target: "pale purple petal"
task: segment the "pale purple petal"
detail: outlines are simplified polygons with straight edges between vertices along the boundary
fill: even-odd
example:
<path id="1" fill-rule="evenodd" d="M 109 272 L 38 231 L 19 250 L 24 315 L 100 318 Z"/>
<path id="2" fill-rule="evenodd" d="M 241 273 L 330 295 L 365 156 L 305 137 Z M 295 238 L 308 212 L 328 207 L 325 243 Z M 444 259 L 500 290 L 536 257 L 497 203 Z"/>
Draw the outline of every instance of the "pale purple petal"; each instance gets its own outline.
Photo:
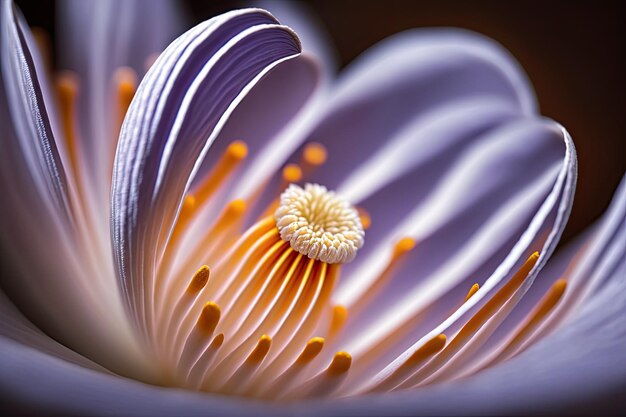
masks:
<path id="1" fill-rule="evenodd" d="M 179 38 L 162 54 L 143 80 L 129 109 L 121 132 L 113 178 L 112 224 L 112 236 L 119 277 L 128 305 L 139 320 L 142 316 L 144 288 L 148 301 L 151 288 L 154 262 L 161 254 L 183 196 L 190 184 L 204 156 L 233 110 L 256 83 L 277 64 L 298 55 L 299 45 L 296 37 L 288 28 L 278 25 L 272 15 L 258 9 L 248 9 L 224 14 L 199 25 Z"/>
<path id="2" fill-rule="evenodd" d="M 33 180 L 49 212 L 70 224 L 69 192 L 67 182 L 50 124 L 32 55 L 28 47 L 25 32 L 25 24 L 16 11 L 11 1 L 3 0 L 1 13 L 2 25 L 2 79 L 8 108 L 15 127 L 18 143 L 14 144 L 10 143 L 6 146 L 19 146 L 19 150 L 33 175 Z"/>
<path id="3" fill-rule="evenodd" d="M 327 76 L 333 77 L 338 69 L 338 59 L 334 44 L 332 40 L 320 21 L 316 19 L 313 12 L 306 3 L 283 0 L 260 0 L 251 3 L 256 7 L 268 10 L 271 13 L 283 24 L 290 27 L 295 30 L 302 42 L 303 54 L 309 54 L 313 55 L 323 68 Z"/>
<path id="4" fill-rule="evenodd" d="M 64 346 L 41 331 L 38 327 L 33 324 L 19 311 L 5 294 L 0 289 L 0 338 L 6 339 L 10 339 L 16 342 L 77 365 L 99 371 L 104 372 L 108 372 L 99 365 L 78 354 L 78 353 Z"/>
<path id="5" fill-rule="evenodd" d="M 90 269 L 86 260 L 90 245 L 77 238 L 80 234 L 76 215 L 70 207 L 70 191 L 49 122 L 33 59 L 28 47 L 29 32 L 10 1 L 2 1 L 2 82 L 0 86 L 0 119 L 3 130 L 2 141 L 3 151 L 0 166 L 0 192 L 9 204 L 2 204 L 0 211 L 0 223 L 2 227 L 2 247 L 20 279 L 7 276 L 2 285 L 9 296 L 39 327 L 68 346 L 112 366 L 126 367 L 126 359 L 119 357 L 127 354 L 128 335 L 123 329 L 128 329 L 117 289 L 111 275 L 105 277 L 97 271 L 107 269 L 98 264 L 96 270 Z"/>
<path id="6" fill-rule="evenodd" d="M 178 3 L 168 0 L 126 0 L 96 1 L 64 0 L 58 2 L 58 23 L 57 32 L 59 59 L 59 67 L 77 73 L 80 84 L 78 102 L 78 133 L 87 163 L 86 178 L 94 189 L 99 203 L 95 207 L 101 217 L 106 219 L 109 200 L 111 163 L 118 133 L 118 111 L 115 100 L 114 71 L 119 67 L 128 66 L 134 69 L 140 77 L 144 74 L 151 59 L 165 48 L 184 29 Z"/>

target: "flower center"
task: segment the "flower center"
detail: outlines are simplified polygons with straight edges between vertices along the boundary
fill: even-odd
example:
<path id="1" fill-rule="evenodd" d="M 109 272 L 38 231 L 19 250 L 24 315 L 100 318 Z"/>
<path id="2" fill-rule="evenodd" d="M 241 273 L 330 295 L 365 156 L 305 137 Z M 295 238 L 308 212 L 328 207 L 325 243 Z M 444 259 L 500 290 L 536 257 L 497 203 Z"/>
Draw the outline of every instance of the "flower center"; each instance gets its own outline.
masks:
<path id="1" fill-rule="evenodd" d="M 245 142 L 235 141 L 227 145 L 211 171 L 185 196 L 178 219 L 169 239 L 167 249 L 160 263 L 155 289 L 158 342 L 155 348 L 160 360 L 164 383 L 208 391 L 276 399 L 328 395 L 338 389 L 351 368 L 352 356 L 340 349 L 323 354 L 322 347 L 335 341 L 345 321 L 346 312 L 331 304 L 331 296 L 340 274 L 341 264 L 352 261 L 364 242 L 364 229 L 369 223 L 369 217 L 333 192 L 318 184 L 295 185 L 305 176 L 309 176 L 326 161 L 326 149 L 317 143 L 306 144 L 300 162 L 285 165 L 281 173 L 280 189 L 274 189 L 274 200 L 258 215 L 251 210 L 262 192 L 273 192 L 266 188 L 247 200 L 235 200 L 228 203 L 202 236 L 192 234 L 210 208 L 210 201 L 217 198 L 248 153 Z M 241 231 L 247 216 L 257 220 L 246 230 Z"/>
<path id="2" fill-rule="evenodd" d="M 292 183 L 282 194 L 280 198 L 280 205 L 274 215 L 281 239 L 290 243 L 291 248 L 307 257 L 331 264 L 349 262 L 353 260 L 358 249 L 362 247 L 364 240 L 364 231 L 357 211 L 346 201 L 333 192 L 318 184 L 306 184 L 304 189 Z"/>

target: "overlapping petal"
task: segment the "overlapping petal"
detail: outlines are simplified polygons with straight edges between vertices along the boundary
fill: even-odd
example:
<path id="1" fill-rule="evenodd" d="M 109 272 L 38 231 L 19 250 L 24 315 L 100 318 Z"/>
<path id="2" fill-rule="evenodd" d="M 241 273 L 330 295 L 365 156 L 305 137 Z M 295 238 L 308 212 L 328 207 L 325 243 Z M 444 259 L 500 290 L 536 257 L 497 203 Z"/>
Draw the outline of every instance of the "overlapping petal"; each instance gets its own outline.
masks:
<path id="1" fill-rule="evenodd" d="M 20 279 L 7 279 L 2 284 L 16 304 L 47 332 L 72 347 L 114 368 L 134 368 L 119 357 L 127 354 L 132 363 L 133 347 L 117 290 L 111 276 L 102 275 L 97 271 L 106 271 L 106 265 L 98 264 L 95 272 L 86 259 L 91 248 L 79 239 L 78 216 L 70 202 L 70 188 L 56 144 L 46 106 L 52 99 L 44 99 L 33 53 L 29 48 L 30 33 L 10 1 L 2 1 L 2 83 L 0 87 L 0 118 L 3 129 L 3 147 L 0 166 L 0 181 L 1 193 L 9 204 L 2 204 L 0 219 L 2 226 L 2 247 L 19 272 Z M 90 332 L 94 338 L 82 337 Z"/>
<path id="2" fill-rule="evenodd" d="M 182 13 L 174 1 L 166 0 L 147 1 L 143 0 L 131 0 L 97 1 L 63 0 L 58 3 L 58 25 L 57 29 L 59 68 L 69 70 L 77 75 L 79 86 L 77 129 L 88 170 L 84 172 L 84 180 L 93 188 L 92 193 L 97 202 L 92 208 L 103 219 L 108 219 L 111 163 L 118 134 L 117 112 L 114 79 L 114 72 L 121 67 L 130 67 L 141 77 L 158 54 L 177 36 L 184 31 Z"/>
<path id="3" fill-rule="evenodd" d="M 234 109 L 255 84 L 276 65 L 297 56 L 300 50 L 297 38 L 288 28 L 279 25 L 269 13 L 256 9 L 249 9 L 229 13 L 205 22 L 183 35 L 167 48 L 144 78 L 128 111 L 120 136 L 114 172 L 112 198 L 112 237 L 120 283 L 129 306 L 141 323 L 150 310 L 151 292 L 155 261 L 161 254 L 175 220 L 182 198 L 201 162 L 215 138 Z"/>

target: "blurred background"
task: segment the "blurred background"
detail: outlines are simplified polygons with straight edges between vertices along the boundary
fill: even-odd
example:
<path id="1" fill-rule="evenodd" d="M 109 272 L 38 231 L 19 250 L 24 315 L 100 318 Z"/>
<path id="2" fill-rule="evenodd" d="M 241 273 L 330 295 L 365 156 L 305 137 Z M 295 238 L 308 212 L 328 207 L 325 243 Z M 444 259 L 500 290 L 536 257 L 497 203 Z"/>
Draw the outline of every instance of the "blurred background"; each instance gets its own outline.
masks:
<path id="1" fill-rule="evenodd" d="M 410 28 L 453 26 L 477 31 L 498 41 L 515 56 L 527 73 L 536 91 L 542 114 L 562 123 L 570 132 L 576 144 L 579 160 L 579 177 L 573 212 L 564 236 L 565 241 L 595 220 L 605 210 L 626 168 L 626 49 L 622 41 L 626 36 L 626 14 L 618 2 L 592 1 L 526 1 L 522 2 L 447 0 L 431 1 L 387 0 L 383 1 L 333 0 L 300 1 L 328 32 L 335 45 L 340 65 L 344 66 L 369 47 L 388 36 Z M 54 36 L 55 1 L 17 0 L 30 25 L 43 27 Z M 241 6 L 241 2 L 218 0 L 181 0 L 186 6 L 190 23 L 196 23 L 227 10 Z"/>

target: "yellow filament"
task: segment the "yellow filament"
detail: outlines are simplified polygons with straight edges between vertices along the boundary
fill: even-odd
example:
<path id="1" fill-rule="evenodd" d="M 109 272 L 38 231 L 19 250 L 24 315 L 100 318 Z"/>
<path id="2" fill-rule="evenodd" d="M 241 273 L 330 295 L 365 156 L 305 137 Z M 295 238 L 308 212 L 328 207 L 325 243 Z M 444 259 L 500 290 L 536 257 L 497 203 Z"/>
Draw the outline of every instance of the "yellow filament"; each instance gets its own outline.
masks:
<path id="1" fill-rule="evenodd" d="M 202 380 L 201 379 L 207 368 L 212 364 L 218 350 L 224 343 L 225 338 L 223 333 L 219 333 L 211 342 L 201 355 L 199 359 L 193 364 L 186 379 L 189 384 L 197 389 L 200 388 Z"/>
<path id="2" fill-rule="evenodd" d="M 221 347 L 224 341 L 225 337 L 223 333 L 219 333 L 212 341 L 209 346 L 210 349 L 216 350 L 220 347 Z"/>
<path id="3" fill-rule="evenodd" d="M 433 356 L 444 348 L 446 341 L 446 336 L 441 334 L 428 341 L 421 347 L 414 352 L 407 360 L 390 375 L 368 391 L 371 392 L 378 392 L 391 390 L 405 379 L 420 366 Z"/>
<path id="4" fill-rule="evenodd" d="M 42 28 L 38 27 L 34 27 L 30 29 L 45 66 L 48 71 L 52 69 L 52 50 L 50 37 L 48 33 Z"/>
<path id="5" fill-rule="evenodd" d="M 302 299 L 299 298 L 294 310 L 288 315 L 287 319 L 278 331 L 274 339 L 282 341 L 282 351 L 277 350 L 277 354 L 257 379 L 259 381 L 270 380 L 283 369 L 283 363 L 297 353 L 299 348 L 306 340 L 315 327 L 328 300 L 338 274 L 339 267 L 335 265 L 330 265 L 309 259 L 302 279 L 307 286 L 307 290 Z"/>
<path id="6" fill-rule="evenodd" d="M 113 77 L 116 85 L 117 95 L 118 117 L 118 126 L 122 126 L 121 125 L 136 91 L 137 85 L 137 74 L 131 67 L 121 67 L 116 70 Z"/>
<path id="7" fill-rule="evenodd" d="M 75 178 L 79 178 L 79 147 L 76 130 L 75 120 L 76 112 L 76 104 L 79 85 L 77 76 L 70 72 L 63 72 L 57 76 L 56 85 L 60 105 L 59 109 L 64 132 L 65 133 L 66 147 L 69 163 L 73 172 L 75 173 Z"/>
<path id="8" fill-rule="evenodd" d="M 440 334 L 424 344 L 421 348 L 417 350 L 406 360 L 405 365 L 411 366 L 413 367 L 420 363 L 423 363 L 427 358 L 440 351 L 444 347 L 446 342 L 446 338 L 445 334 Z"/>
<path id="9" fill-rule="evenodd" d="M 215 166 L 204 179 L 195 193 L 195 196 L 198 206 L 202 206 L 219 188 L 239 164 L 247 155 L 248 149 L 246 143 L 242 141 L 233 141 L 227 148 Z"/>
<path id="10" fill-rule="evenodd" d="M 416 374 L 411 377 L 400 386 L 403 388 L 408 388 L 418 383 L 438 369 L 450 358 L 463 347 L 466 342 L 474 335 L 491 316 L 497 312 L 500 308 L 513 294 L 522 284 L 536 263 L 539 257 L 539 253 L 535 251 L 526 261 L 522 266 L 506 284 L 499 290 L 494 295 L 475 315 L 471 317 L 446 347 L 430 362 Z"/>
<path id="11" fill-rule="evenodd" d="M 315 359 L 322 349 L 324 344 L 324 339 L 320 337 L 313 337 L 306 345 L 304 349 L 292 365 L 277 378 L 269 384 L 258 385 L 249 391 L 247 394 L 265 397 L 278 397 L 287 392 L 289 384 L 293 384 L 312 360 Z M 267 373 L 263 373 L 259 380 L 267 380 Z"/>
<path id="12" fill-rule="evenodd" d="M 187 256 L 185 266 L 182 270 L 186 270 L 199 262 L 207 260 L 207 254 L 211 248 L 213 250 L 211 259 L 215 259 L 216 255 L 222 251 L 227 249 L 221 239 L 223 235 L 228 233 L 234 224 L 244 216 L 246 203 L 242 200 L 233 200 L 224 209 L 212 227 L 208 228 L 192 253 Z M 180 215 L 169 242 L 168 250 L 165 254 L 160 266 L 164 275 L 169 272 L 168 268 L 170 267 L 176 253 L 176 249 L 184 233 L 187 229 L 187 225 L 193 213 L 193 208 L 195 205 L 195 199 L 189 195 L 184 200 Z M 160 293 L 163 283 L 163 279 L 157 282 L 156 290 Z"/>
<path id="13" fill-rule="evenodd" d="M 197 321 L 197 327 L 203 334 L 208 335 L 212 335 L 220 319 L 221 314 L 221 310 L 219 306 L 214 302 L 207 302 L 204 306 L 199 317 Z"/>
<path id="14" fill-rule="evenodd" d="M 506 358 L 516 350 L 526 339 L 544 320 L 558 303 L 564 294 L 567 286 L 567 281 L 564 279 L 560 279 L 555 282 L 535 308 L 528 316 L 526 320 L 499 354 L 490 364 L 497 362 Z"/>
<path id="15" fill-rule="evenodd" d="M 269 249 L 276 241 L 278 237 L 278 232 L 275 227 L 275 222 L 269 217 L 253 225 L 238 242 L 228 255 L 224 257 L 222 261 L 215 267 L 220 271 L 215 283 L 216 292 L 223 293 L 231 289 L 236 276 L 246 276 L 254 269 L 256 258 L 251 259 L 245 255 L 250 255 L 249 252 L 255 248 L 260 253 Z M 244 262 L 243 269 L 236 274 L 234 274 L 242 261 Z"/>
<path id="16" fill-rule="evenodd" d="M 371 217 L 367 211 L 361 207 L 357 207 L 357 210 L 364 230 L 368 230 L 371 226 Z"/>
<path id="17" fill-rule="evenodd" d="M 473 284 L 466 296 L 464 301 L 466 302 L 478 291 L 480 287 L 478 283 L 474 283 L 476 284 Z"/>
<path id="18" fill-rule="evenodd" d="M 282 173 L 282 179 L 279 186 L 279 191 L 284 190 L 289 184 L 298 182 L 302 179 L 303 173 L 301 168 L 296 164 L 288 164 L 283 168 Z M 274 198 L 262 213 L 260 217 L 263 218 L 269 216 L 273 216 L 280 204 L 280 198 Z"/>
<path id="19" fill-rule="evenodd" d="M 372 282 L 367 290 L 359 299 L 357 303 L 350 307 L 354 317 L 361 312 L 367 304 L 371 302 L 386 285 L 392 277 L 395 269 L 400 263 L 405 255 L 415 248 L 416 244 L 415 240 L 409 237 L 404 237 L 397 241 L 393 249 L 392 254 L 387 264 L 383 270 Z"/>
<path id="20" fill-rule="evenodd" d="M 509 281 L 471 318 L 459 332 L 455 338 L 451 341 L 450 346 L 456 345 L 469 338 L 488 320 L 521 285 L 537 261 L 539 256 L 539 252 L 534 252 Z"/>
<path id="21" fill-rule="evenodd" d="M 184 197 L 179 216 L 175 225 L 171 236 L 169 242 L 169 249 L 176 247 L 183 233 L 186 229 L 188 224 L 191 219 L 195 209 L 196 205 L 196 198 L 192 195 L 189 194 Z"/>
<path id="22" fill-rule="evenodd" d="M 404 237 L 397 242 L 394 247 L 393 258 L 394 261 L 406 253 L 410 251 L 414 248 L 416 244 L 415 240 L 409 237 Z"/>

